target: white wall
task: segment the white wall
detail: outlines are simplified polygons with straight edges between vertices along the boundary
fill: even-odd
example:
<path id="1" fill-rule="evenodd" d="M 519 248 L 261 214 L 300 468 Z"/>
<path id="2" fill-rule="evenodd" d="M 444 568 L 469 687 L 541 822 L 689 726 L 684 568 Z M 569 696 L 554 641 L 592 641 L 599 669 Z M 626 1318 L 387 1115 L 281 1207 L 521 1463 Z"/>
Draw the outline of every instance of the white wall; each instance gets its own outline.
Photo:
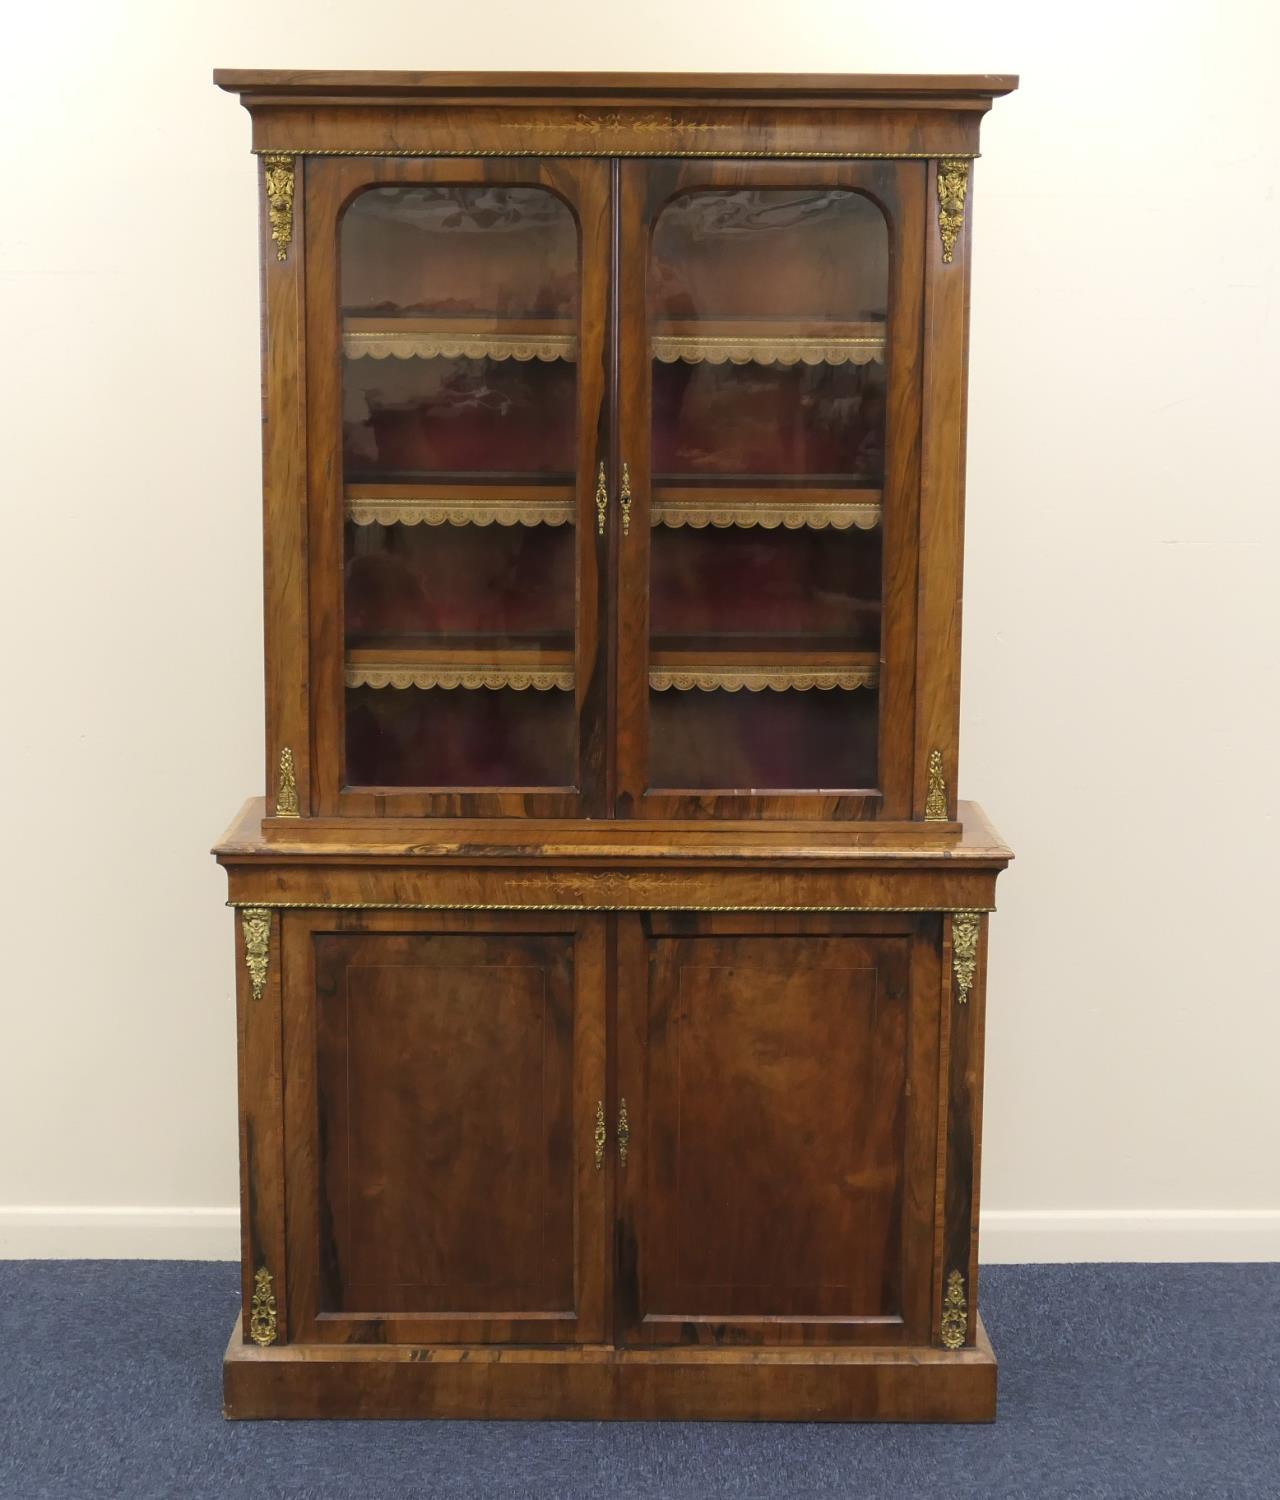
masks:
<path id="1" fill-rule="evenodd" d="M 0 1254 L 234 1254 L 236 1183 L 231 923 L 208 846 L 262 779 L 255 189 L 247 115 L 208 82 L 212 66 L 1022 72 L 1025 86 L 988 116 L 974 194 L 976 216 L 962 794 L 982 800 L 1018 851 L 993 928 L 984 1181 L 990 1258 L 1280 1256 L 1276 819 L 1278 776 L 1277 286 L 1280 200 L 1271 108 L 1280 31 L 1270 0 L 1134 5 L 1086 0 L 1058 8 L 986 0 L 908 5 L 844 0 L 672 0 L 457 4 L 232 0 L 204 6 L 85 0 L 21 9 L 8 17 L 0 281 L 3 309 L 5 734 L 3 1035 L 0 1041 Z"/>

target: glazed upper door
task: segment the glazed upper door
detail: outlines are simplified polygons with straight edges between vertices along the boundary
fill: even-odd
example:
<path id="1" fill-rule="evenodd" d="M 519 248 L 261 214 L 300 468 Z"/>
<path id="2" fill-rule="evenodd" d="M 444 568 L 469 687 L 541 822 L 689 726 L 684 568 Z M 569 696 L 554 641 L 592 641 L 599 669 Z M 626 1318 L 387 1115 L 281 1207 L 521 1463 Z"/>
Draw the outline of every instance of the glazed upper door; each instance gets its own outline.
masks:
<path id="1" fill-rule="evenodd" d="M 619 1342 L 630 1344 L 893 1344 L 928 1340 L 932 1305 L 932 1247 L 937 1175 L 938 959 L 934 916 L 655 915 L 618 918 L 618 1109 L 626 1117 L 626 1155 L 617 1162 L 616 1288 Z"/>
<path id="2" fill-rule="evenodd" d="M 582 914 L 342 912 L 287 912 L 282 929 L 289 1267 L 289 1315 L 293 1338 L 308 1342 L 557 1343 L 600 1340 L 605 1331 L 605 1160 L 596 1133 L 605 1108 L 605 918 Z"/>
<path id="3" fill-rule="evenodd" d="M 617 811 L 632 816 L 909 817 L 912 785 L 916 518 L 918 514 L 924 167 L 915 162 L 628 162 L 621 165 L 620 403 L 617 481 L 624 512 L 619 542 Z"/>
<path id="4" fill-rule="evenodd" d="M 307 314 L 314 803 L 318 814 L 587 815 L 604 811 L 606 663 L 601 649 L 600 538 L 594 504 L 604 404 L 609 222 L 609 165 L 587 161 L 374 159 L 308 161 L 306 174 Z"/>

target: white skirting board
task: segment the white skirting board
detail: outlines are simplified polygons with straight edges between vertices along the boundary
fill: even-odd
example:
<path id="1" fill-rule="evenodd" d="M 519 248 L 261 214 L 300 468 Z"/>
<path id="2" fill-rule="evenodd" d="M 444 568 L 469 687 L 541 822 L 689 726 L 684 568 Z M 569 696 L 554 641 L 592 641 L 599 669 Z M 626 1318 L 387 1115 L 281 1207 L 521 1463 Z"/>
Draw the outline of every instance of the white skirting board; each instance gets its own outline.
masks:
<path id="1" fill-rule="evenodd" d="M 1280 1210 L 991 1210 L 982 1215 L 981 1257 L 984 1264 L 1098 1262 L 1280 1261 Z M 140 1258 L 147 1259 L 236 1260 L 239 1256 L 239 1213 L 235 1207 L 177 1208 L 0 1206 L 0 1259 Z"/>
<path id="2" fill-rule="evenodd" d="M 240 1219 L 238 1207 L 196 1207 L 0 1206 L 0 1259 L 116 1259 L 238 1260 L 240 1255 Z"/>
<path id="3" fill-rule="evenodd" d="M 1280 1262 L 1280 1209 L 1244 1210 L 1099 1210 L 987 1210 L 981 1215 L 980 1260 L 992 1264 L 1105 1262 Z"/>

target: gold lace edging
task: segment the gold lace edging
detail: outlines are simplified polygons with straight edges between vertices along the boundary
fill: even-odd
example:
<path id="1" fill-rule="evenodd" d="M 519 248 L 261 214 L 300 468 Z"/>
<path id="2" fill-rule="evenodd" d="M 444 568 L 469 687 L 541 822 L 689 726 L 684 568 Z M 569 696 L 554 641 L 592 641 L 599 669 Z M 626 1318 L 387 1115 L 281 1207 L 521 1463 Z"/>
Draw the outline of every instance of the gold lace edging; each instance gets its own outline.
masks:
<path id="1" fill-rule="evenodd" d="M 788 529 L 872 529 L 880 523 L 881 507 L 877 502 L 863 502 L 840 505 L 823 504 L 814 506 L 756 506 L 748 503 L 711 506 L 698 502 L 678 502 L 658 501 L 650 509 L 650 525 L 674 528 L 689 527 L 700 529 L 710 526 L 722 529 L 734 527 L 774 529 L 781 527 Z"/>
<path id="2" fill-rule="evenodd" d="M 504 689 L 548 691 L 552 690 L 571 691 L 574 686 L 574 669 L 531 669 L 518 667 L 486 666 L 455 667 L 438 665 L 356 665 L 346 667 L 344 674 L 345 685 L 350 688 L 365 686 L 375 689 L 394 688 L 493 690 Z"/>
<path id="3" fill-rule="evenodd" d="M 491 502 L 391 500 L 360 500 L 346 502 L 347 517 L 356 525 L 425 525 L 526 526 L 540 525 L 557 526 L 573 523 L 573 505 L 571 501 L 500 500 Z"/>
<path id="4" fill-rule="evenodd" d="M 343 334 L 343 352 L 350 358 L 396 359 L 427 358 L 457 358 L 553 362 L 558 360 L 575 361 L 577 357 L 577 338 L 573 335 L 545 335 L 536 338 L 492 333 L 444 336 L 439 334 L 380 332 L 348 332 Z"/>
<path id="5" fill-rule="evenodd" d="M 652 356 L 661 363 L 764 364 L 796 365 L 847 364 L 863 365 L 884 362 L 884 338 L 808 338 L 774 339 L 754 337 L 677 336 L 655 335 L 652 340 Z"/>
<path id="6" fill-rule="evenodd" d="M 649 686 L 656 691 L 740 691 L 759 692 L 767 690 L 778 692 L 790 690 L 809 691 L 853 690 L 878 685 L 878 669 L 866 668 L 847 670 L 807 670 L 654 669 L 649 672 Z"/>

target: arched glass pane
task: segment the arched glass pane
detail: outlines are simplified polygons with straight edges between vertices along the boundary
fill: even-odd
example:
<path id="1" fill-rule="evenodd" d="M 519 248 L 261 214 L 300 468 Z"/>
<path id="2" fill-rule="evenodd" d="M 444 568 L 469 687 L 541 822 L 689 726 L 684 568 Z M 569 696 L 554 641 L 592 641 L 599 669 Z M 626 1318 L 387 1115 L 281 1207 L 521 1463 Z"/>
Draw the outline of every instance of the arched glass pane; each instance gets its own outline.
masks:
<path id="1" fill-rule="evenodd" d="M 352 200 L 341 225 L 345 517 L 346 781 L 353 786 L 571 786 L 575 779 L 574 660 L 574 522 L 579 256 L 576 223 L 562 200 L 540 188 L 467 185 L 373 187 Z"/>
<path id="2" fill-rule="evenodd" d="M 885 343 L 889 277 L 888 231 L 883 214 L 869 199 L 846 189 L 701 190 L 676 197 L 654 224 L 649 279 L 653 406 L 650 697 L 652 719 L 650 785 L 676 789 L 856 789 L 876 786 L 882 573 L 880 520 L 885 456 Z"/>

